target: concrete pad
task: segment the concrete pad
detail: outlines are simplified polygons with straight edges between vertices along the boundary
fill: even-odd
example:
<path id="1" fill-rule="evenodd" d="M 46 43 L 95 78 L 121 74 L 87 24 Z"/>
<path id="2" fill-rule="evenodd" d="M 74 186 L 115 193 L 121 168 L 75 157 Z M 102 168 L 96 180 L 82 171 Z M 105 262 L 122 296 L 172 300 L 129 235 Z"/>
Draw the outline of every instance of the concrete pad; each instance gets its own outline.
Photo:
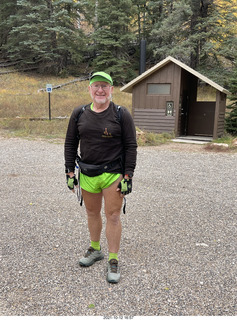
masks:
<path id="1" fill-rule="evenodd" d="M 184 143 L 200 144 L 204 144 L 208 143 L 212 141 L 212 138 L 210 137 L 194 136 L 184 136 L 182 137 L 178 137 L 174 139 L 172 139 L 173 142 Z"/>

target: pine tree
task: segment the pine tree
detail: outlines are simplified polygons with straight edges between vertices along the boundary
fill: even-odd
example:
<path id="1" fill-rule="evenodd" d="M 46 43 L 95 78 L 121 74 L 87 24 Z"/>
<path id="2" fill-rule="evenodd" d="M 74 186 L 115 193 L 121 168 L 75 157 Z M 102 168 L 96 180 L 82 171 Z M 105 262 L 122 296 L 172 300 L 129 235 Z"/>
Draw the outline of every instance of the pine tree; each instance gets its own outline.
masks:
<path id="1" fill-rule="evenodd" d="M 13 61 L 19 61 L 19 66 L 37 65 L 43 71 L 58 73 L 67 65 L 69 60 L 78 63 L 81 58 L 79 49 L 82 40 L 81 31 L 75 27 L 75 22 L 77 15 L 77 3 L 72 0 L 63 0 L 59 1 L 47 0 L 17 0 L 16 14 L 9 16 L 5 23 L 11 31 L 8 34 L 7 40 L 3 47 L 7 53 L 7 57 Z"/>
<path id="2" fill-rule="evenodd" d="M 170 55 L 175 57 L 206 75 L 222 85 L 228 85 L 228 75 L 236 58 L 237 37 L 236 36 L 236 9 L 233 5 L 233 0 L 178 0 L 174 1 L 164 1 L 165 5 L 162 10 L 161 20 L 156 22 L 151 33 L 151 42 L 150 46 L 157 62 Z"/>
<path id="3" fill-rule="evenodd" d="M 1 56 L 5 58 L 6 52 L 3 48 L 3 47 L 7 42 L 10 30 L 11 30 L 11 28 L 8 24 L 7 21 L 9 17 L 10 16 L 15 14 L 16 12 L 16 0 L 8 0 L 10 1 L 1 2 L 0 5 L 0 48 Z"/>
<path id="4" fill-rule="evenodd" d="M 31 65 L 42 60 L 53 60 L 53 53 L 50 45 L 51 41 L 49 36 L 45 36 L 48 34 L 46 22 L 48 18 L 49 11 L 44 1 L 37 0 L 34 4 L 30 2 L 32 1 L 22 0 L 17 1 L 16 14 L 14 15 L 10 15 L 6 23 L 10 29 L 7 42 L 4 47 L 7 51 L 9 58 L 14 61 L 20 61 L 20 65 Z"/>
<path id="5" fill-rule="evenodd" d="M 71 64 L 79 69 L 81 61 L 88 61 L 91 57 L 93 61 L 92 66 L 95 70 L 104 70 L 112 74 L 117 82 L 127 82 L 137 75 L 139 63 L 139 47 L 141 38 L 147 40 L 147 64 L 148 68 L 169 55 L 173 56 L 186 63 L 220 84 L 228 88 L 229 74 L 237 57 L 236 0 L 158 0 L 154 1 L 138 0 L 111 0 L 9 0 L 0 2 L 0 56 L 15 61 L 19 61 L 22 66 L 37 65 L 42 71 L 58 73 Z M 87 29 L 85 38 L 83 28 Z"/>
<path id="6" fill-rule="evenodd" d="M 233 7 L 233 0 L 217 0 L 207 7 L 206 12 L 199 20 L 196 26 L 196 32 L 194 36 L 190 37 L 191 43 L 196 37 L 196 40 L 199 45 L 199 49 L 197 69 L 202 73 L 213 79 L 215 81 L 224 86 L 228 86 L 230 72 L 232 69 L 233 64 L 237 57 L 237 52 L 236 21 L 236 8 Z"/>
<path id="7" fill-rule="evenodd" d="M 69 64 L 79 65 L 82 60 L 82 55 L 85 37 L 82 31 L 78 26 L 79 13 L 79 9 L 81 8 L 79 1 L 69 0 L 58 0 L 54 1 L 50 0 L 47 0 L 47 2 L 52 2 L 52 11 L 51 15 L 52 21 L 52 25 L 48 30 L 56 35 L 56 48 L 55 53 L 59 56 L 58 63 L 58 67 L 59 71 L 66 67 Z"/>
<path id="8" fill-rule="evenodd" d="M 163 7 L 162 12 L 160 16 L 160 20 L 155 23 L 151 32 L 151 43 L 149 47 L 153 50 L 153 54 L 157 62 L 165 58 L 169 55 L 173 56 L 185 62 L 185 63 L 189 62 L 189 57 L 191 53 L 192 48 L 187 42 L 188 38 L 190 34 L 190 24 L 192 12 L 189 0 L 183 0 L 179 1 L 167 1 Z"/>
<path id="9" fill-rule="evenodd" d="M 229 97 L 230 101 L 233 101 L 227 107 L 228 110 L 231 110 L 227 112 L 225 126 L 227 132 L 235 136 L 237 136 L 237 68 L 235 65 L 235 67 L 230 78 L 230 84 L 229 91 L 231 92 L 231 96 Z"/>
<path id="10" fill-rule="evenodd" d="M 123 0 L 119 1 L 115 0 L 110 1 L 108 0 L 98 0 L 97 5 L 97 19 L 93 35 L 94 45 L 94 49 L 96 53 L 96 58 L 94 59 L 93 66 L 96 71 L 102 70 L 111 74 L 116 83 L 124 82 L 131 78 L 132 74 L 131 65 L 131 60 L 129 54 L 129 48 L 133 41 L 134 36 L 129 29 L 130 21 L 131 17 L 132 3 L 130 0 Z"/>
<path id="11" fill-rule="evenodd" d="M 133 5 L 134 9 L 134 13 L 131 28 L 135 32 L 136 36 L 135 46 L 134 47 L 136 51 L 134 58 L 138 61 L 134 66 L 139 70 L 140 51 L 139 49 L 141 40 L 146 40 L 146 63 L 148 68 L 156 63 L 156 61 L 154 61 L 152 39 L 152 32 L 155 24 L 157 30 L 159 29 L 164 16 L 166 14 L 165 5 L 163 0 L 150 1 L 140 0 L 132 0 Z M 167 6 L 169 7 L 171 1 L 168 1 Z M 159 45 L 156 41 L 156 46 L 160 46 Z"/>

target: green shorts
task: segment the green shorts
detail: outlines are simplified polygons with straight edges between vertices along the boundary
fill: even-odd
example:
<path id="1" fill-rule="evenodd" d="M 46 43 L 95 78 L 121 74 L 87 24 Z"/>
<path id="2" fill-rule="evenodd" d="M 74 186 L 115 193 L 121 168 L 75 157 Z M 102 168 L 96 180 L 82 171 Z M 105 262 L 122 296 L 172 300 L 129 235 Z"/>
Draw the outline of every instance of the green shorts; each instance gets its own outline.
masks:
<path id="1" fill-rule="evenodd" d="M 100 193 L 103 189 L 107 188 L 120 177 L 121 174 L 119 173 L 106 173 L 106 172 L 94 177 L 90 177 L 81 173 L 80 174 L 80 187 L 85 190 L 91 193 Z"/>

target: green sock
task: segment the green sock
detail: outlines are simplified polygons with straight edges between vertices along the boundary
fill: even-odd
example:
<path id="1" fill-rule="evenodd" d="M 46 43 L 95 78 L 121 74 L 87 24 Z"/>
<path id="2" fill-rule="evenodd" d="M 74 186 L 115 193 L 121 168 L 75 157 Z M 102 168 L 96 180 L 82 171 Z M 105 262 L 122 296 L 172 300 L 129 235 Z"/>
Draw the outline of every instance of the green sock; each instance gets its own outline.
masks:
<path id="1" fill-rule="evenodd" d="M 101 249 L 100 245 L 100 241 L 91 241 L 91 247 L 94 249 L 99 251 Z"/>
<path id="2" fill-rule="evenodd" d="M 109 253 L 109 261 L 112 259 L 116 259 L 118 261 L 119 260 L 118 257 L 118 253 Z"/>

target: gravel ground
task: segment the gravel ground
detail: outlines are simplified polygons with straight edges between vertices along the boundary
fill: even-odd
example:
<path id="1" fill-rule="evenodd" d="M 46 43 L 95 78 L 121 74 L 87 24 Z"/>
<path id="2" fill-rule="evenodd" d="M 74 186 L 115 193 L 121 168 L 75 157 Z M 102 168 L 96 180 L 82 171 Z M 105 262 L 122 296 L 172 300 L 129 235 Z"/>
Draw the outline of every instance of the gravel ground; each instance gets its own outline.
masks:
<path id="1" fill-rule="evenodd" d="M 102 316 L 106 317 L 131 316 L 232 316 L 237 315 L 237 305 L 236 278 L 237 274 L 236 241 L 237 186 L 236 181 L 237 153 L 216 153 L 204 151 L 203 146 L 186 146 L 175 144 L 158 147 L 139 147 L 138 152 L 138 161 L 133 186 L 133 192 L 127 198 L 127 213 L 122 215 L 123 230 L 120 255 L 121 283 L 113 285 L 106 282 L 107 245 L 103 227 L 102 246 L 106 254 L 106 259 L 97 263 L 89 268 L 78 267 L 78 260 L 83 254 L 89 243 L 86 219 L 85 208 L 79 206 L 75 195 L 68 190 L 65 183 L 63 151 L 63 143 L 0 138 L 1 204 L 1 283 L 0 316 Z"/>

